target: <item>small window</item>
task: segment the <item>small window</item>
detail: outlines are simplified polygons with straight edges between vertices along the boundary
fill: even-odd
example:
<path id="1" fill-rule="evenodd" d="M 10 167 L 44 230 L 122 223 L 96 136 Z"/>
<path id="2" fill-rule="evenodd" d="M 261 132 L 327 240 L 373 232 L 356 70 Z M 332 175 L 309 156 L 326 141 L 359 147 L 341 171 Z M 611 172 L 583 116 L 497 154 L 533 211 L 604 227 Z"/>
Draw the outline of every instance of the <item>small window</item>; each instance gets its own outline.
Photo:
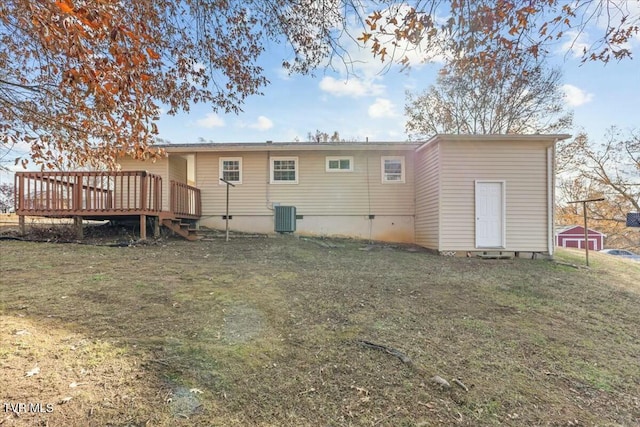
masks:
<path id="1" fill-rule="evenodd" d="M 349 156 L 343 157 L 326 157 L 326 172 L 353 172 L 353 157 Z"/>
<path id="2" fill-rule="evenodd" d="M 381 158 L 382 182 L 385 183 L 405 183 L 405 158 L 402 156 L 384 156 Z"/>
<path id="3" fill-rule="evenodd" d="M 279 183 L 298 184 L 298 157 L 271 157 L 271 183 Z"/>
<path id="4" fill-rule="evenodd" d="M 232 183 L 237 184 L 242 184 L 242 157 L 236 157 L 232 158 L 228 157 L 221 157 L 219 167 L 219 177 L 224 179 Z M 224 182 L 220 181 L 218 182 L 224 185 Z"/>

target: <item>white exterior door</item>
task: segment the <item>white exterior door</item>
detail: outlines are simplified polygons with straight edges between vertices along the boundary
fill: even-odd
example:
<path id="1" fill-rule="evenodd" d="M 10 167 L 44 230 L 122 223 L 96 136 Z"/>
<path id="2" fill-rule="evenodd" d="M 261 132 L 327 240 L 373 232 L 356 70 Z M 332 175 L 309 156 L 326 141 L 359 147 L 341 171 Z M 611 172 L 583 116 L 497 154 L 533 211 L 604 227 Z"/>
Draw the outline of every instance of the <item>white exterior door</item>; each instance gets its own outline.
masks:
<path id="1" fill-rule="evenodd" d="M 476 239 L 476 248 L 505 248 L 505 208 L 504 191 L 505 183 L 502 181 L 476 181 L 475 186 Z"/>

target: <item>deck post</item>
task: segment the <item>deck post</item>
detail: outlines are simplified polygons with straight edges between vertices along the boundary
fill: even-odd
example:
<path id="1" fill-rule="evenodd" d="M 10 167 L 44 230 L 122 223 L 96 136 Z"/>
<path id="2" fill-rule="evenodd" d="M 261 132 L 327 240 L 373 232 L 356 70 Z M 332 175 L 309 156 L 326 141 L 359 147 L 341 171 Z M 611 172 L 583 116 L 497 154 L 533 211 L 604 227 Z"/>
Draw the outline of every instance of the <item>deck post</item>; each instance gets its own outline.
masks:
<path id="1" fill-rule="evenodd" d="M 146 216 L 145 214 L 141 214 L 140 217 L 140 240 L 146 240 Z"/>
<path id="2" fill-rule="evenodd" d="M 155 216 L 154 218 L 153 216 L 154 234 L 154 238 L 156 238 L 156 239 L 160 237 L 160 218 L 159 216 Z"/>
<path id="3" fill-rule="evenodd" d="M 22 236 L 26 235 L 25 216 L 23 215 L 19 215 L 18 217 L 19 221 L 19 225 L 20 235 Z"/>
<path id="4" fill-rule="evenodd" d="M 79 240 L 83 239 L 83 221 L 82 216 L 74 216 L 74 225 L 76 232 L 76 238 Z"/>
<path id="5" fill-rule="evenodd" d="M 80 175 L 75 175 L 75 185 L 72 184 L 73 198 L 73 204 L 72 208 L 74 211 L 78 211 L 82 209 L 82 184 Z"/>
<path id="6" fill-rule="evenodd" d="M 147 175 L 145 171 L 141 174 L 140 183 L 140 203 L 139 208 L 142 210 L 146 210 L 150 209 L 147 199 L 148 181 Z"/>

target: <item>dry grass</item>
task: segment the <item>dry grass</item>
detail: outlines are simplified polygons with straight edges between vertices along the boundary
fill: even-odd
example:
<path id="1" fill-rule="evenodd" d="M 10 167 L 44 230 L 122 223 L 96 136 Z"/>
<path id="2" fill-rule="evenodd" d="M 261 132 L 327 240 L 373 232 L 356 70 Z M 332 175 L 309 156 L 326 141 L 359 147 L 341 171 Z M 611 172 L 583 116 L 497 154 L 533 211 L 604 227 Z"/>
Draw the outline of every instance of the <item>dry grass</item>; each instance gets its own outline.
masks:
<path id="1" fill-rule="evenodd" d="M 636 425 L 640 417 L 640 279 L 640 265 L 593 253 L 593 269 L 579 270 L 545 261 L 448 258 L 383 246 L 364 251 L 362 242 L 341 241 L 328 248 L 311 240 L 283 237 L 200 242 L 166 241 L 156 245 L 119 248 L 82 245 L 0 241 L 0 383 L 0 403 L 52 403 L 53 413 L 0 413 L 0 425 L 120 426 L 165 425 L 427 425 Z M 393 356 L 357 344 L 361 338 L 406 352 L 416 366 L 409 366 Z M 430 381 L 431 375 L 460 380 L 471 388 L 441 389 Z M 580 253 L 560 252 L 563 261 L 580 263 Z M 37 365 L 41 372 L 28 378 L 25 374 Z"/>

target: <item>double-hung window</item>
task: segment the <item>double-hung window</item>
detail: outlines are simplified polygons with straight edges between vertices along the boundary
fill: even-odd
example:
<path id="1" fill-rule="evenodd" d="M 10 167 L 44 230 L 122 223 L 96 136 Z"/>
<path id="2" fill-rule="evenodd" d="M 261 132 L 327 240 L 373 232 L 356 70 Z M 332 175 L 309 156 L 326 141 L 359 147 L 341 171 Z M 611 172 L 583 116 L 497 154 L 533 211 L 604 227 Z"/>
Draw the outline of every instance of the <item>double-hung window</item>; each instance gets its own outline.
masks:
<path id="1" fill-rule="evenodd" d="M 221 157 L 219 164 L 219 177 L 225 179 L 225 180 L 234 184 L 242 184 L 242 157 Z M 225 183 L 219 180 L 220 184 L 224 184 Z"/>
<path id="2" fill-rule="evenodd" d="M 404 156 L 382 156 L 381 161 L 382 183 L 405 183 L 405 160 Z"/>
<path id="3" fill-rule="evenodd" d="M 326 156 L 326 172 L 353 172 L 354 168 L 352 156 L 339 156 L 341 157 L 333 156 Z"/>
<path id="4" fill-rule="evenodd" d="M 298 184 L 298 157 L 271 157 L 271 177 L 270 182 L 273 184 Z"/>

